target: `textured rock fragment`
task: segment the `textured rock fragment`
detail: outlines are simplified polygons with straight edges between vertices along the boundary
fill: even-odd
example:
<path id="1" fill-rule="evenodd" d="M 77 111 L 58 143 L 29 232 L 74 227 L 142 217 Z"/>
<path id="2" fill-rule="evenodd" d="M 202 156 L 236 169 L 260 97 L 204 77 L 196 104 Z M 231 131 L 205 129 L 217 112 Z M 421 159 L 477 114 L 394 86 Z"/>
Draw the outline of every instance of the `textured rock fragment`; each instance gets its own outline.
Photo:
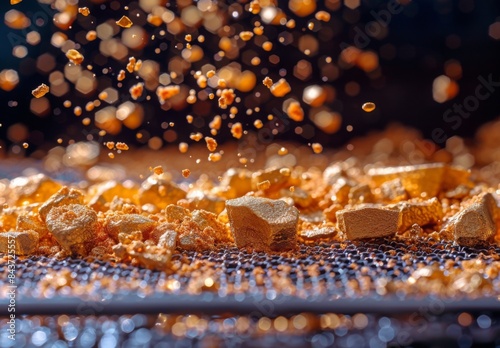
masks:
<path id="1" fill-rule="evenodd" d="M 166 207 L 166 217 L 168 222 L 178 222 L 183 220 L 185 216 L 190 216 L 191 214 L 189 210 L 181 206 L 173 204 L 171 204 Z"/>
<path id="2" fill-rule="evenodd" d="M 385 182 L 396 179 L 400 179 L 404 188 L 412 198 L 424 196 L 431 197 L 436 196 L 440 191 L 445 171 L 445 166 L 441 163 L 436 163 L 432 164 L 426 164 L 410 166 L 405 166 L 381 168 L 373 168 L 368 171 L 368 175 L 371 177 L 372 183 L 375 187 L 379 187 Z"/>
<path id="3" fill-rule="evenodd" d="M 330 193 L 334 202 L 344 205 L 348 203 L 349 199 L 349 194 L 351 190 L 356 184 L 347 179 L 341 177 L 335 181 L 330 190 Z"/>
<path id="4" fill-rule="evenodd" d="M 401 202 L 390 207 L 398 210 L 401 214 L 401 218 L 398 230 L 399 232 L 403 232 L 409 229 L 415 224 L 422 226 L 430 225 L 438 223 L 443 217 L 443 210 L 441 204 L 436 197 L 425 201 L 415 202 Z"/>
<path id="5" fill-rule="evenodd" d="M 274 200 L 248 196 L 226 201 L 226 207 L 229 218 L 231 231 L 238 247 L 251 247 L 257 250 L 268 251 L 266 250 L 279 251 L 293 249 L 296 245 L 296 235 L 299 212 L 295 207 L 291 207 L 281 200 Z"/>
<path id="6" fill-rule="evenodd" d="M 160 209 L 164 209 L 168 204 L 176 204 L 180 199 L 184 199 L 186 196 L 186 192 L 180 188 L 174 183 L 164 177 L 164 175 L 159 176 L 155 175 L 152 175 L 143 182 L 139 191 L 139 202 L 141 205 L 148 204 L 152 204 L 156 206 Z"/>
<path id="7" fill-rule="evenodd" d="M 321 228 L 308 229 L 301 231 L 300 236 L 305 239 L 312 240 L 330 238 L 334 237 L 337 233 L 337 231 L 332 227 L 319 227 Z"/>
<path id="8" fill-rule="evenodd" d="M 399 211 L 384 208 L 376 206 L 363 206 L 361 207 L 341 210 L 336 213 L 338 228 L 339 230 L 344 232 L 349 240 L 354 240 L 385 237 L 393 235 L 397 232 L 400 219 L 400 215 Z"/>
<path id="9" fill-rule="evenodd" d="M 489 193 L 485 193 L 473 199 L 471 203 L 464 209 L 453 216 L 447 224 L 446 228 L 451 230 L 457 243 L 464 245 L 474 245 L 486 241 L 496 233 L 496 223 L 495 221 L 498 214 L 498 208 L 494 197 Z"/>
<path id="10" fill-rule="evenodd" d="M 41 239 L 49 235 L 49 232 L 44 222 L 42 222 L 38 216 L 34 214 L 22 214 L 17 217 L 16 224 L 16 231 L 34 231 L 38 234 Z"/>
<path id="11" fill-rule="evenodd" d="M 271 168 L 253 173 L 252 178 L 252 190 L 258 190 L 258 184 L 269 180 L 270 186 L 264 191 L 278 191 L 283 188 L 288 188 L 291 186 L 296 186 L 300 185 L 300 178 L 290 171 L 282 168 Z"/>
<path id="12" fill-rule="evenodd" d="M 27 177 L 18 177 L 12 180 L 9 185 L 10 196 L 8 203 L 14 205 L 25 205 L 38 202 L 44 202 L 61 188 L 61 185 L 43 174 L 37 174 Z"/>
<path id="13" fill-rule="evenodd" d="M 408 199 L 408 195 L 402 183 L 401 179 L 397 178 L 398 179 L 391 180 L 383 183 L 380 187 L 380 193 L 383 200 L 391 202 L 397 202 L 402 201 Z"/>
<path id="14" fill-rule="evenodd" d="M 40 218 L 44 221 L 46 220 L 46 216 L 53 207 L 71 204 L 83 204 L 84 195 L 78 190 L 71 188 L 71 189 L 64 185 L 59 191 L 54 194 L 46 201 L 40 206 L 39 211 Z"/>
<path id="15" fill-rule="evenodd" d="M 20 256 L 30 255 L 37 249 L 39 240 L 39 235 L 34 231 L 25 231 L 21 232 L 4 232 L 0 233 L 0 253 L 12 253 L 12 245 L 14 245 L 15 255 Z"/>
<path id="16" fill-rule="evenodd" d="M 114 240 L 118 240 L 118 233 L 124 233 L 129 234 L 136 231 L 140 231 L 146 240 L 149 236 L 149 234 L 157 225 L 156 221 L 139 214 L 121 214 L 115 213 L 108 216 L 105 221 L 104 225 L 104 229 L 107 234 Z"/>
<path id="17" fill-rule="evenodd" d="M 96 184 L 90 187 L 88 191 L 88 205 L 95 210 L 100 211 L 106 211 L 108 206 L 116 196 L 123 200 L 128 199 L 133 202 L 134 198 L 137 194 L 138 190 L 135 184 L 127 180 L 124 184 L 111 180 L 102 183 Z"/>
<path id="18" fill-rule="evenodd" d="M 99 226 L 97 215 L 93 210 L 83 205 L 75 204 L 71 204 L 52 208 L 46 218 L 46 224 L 48 229 L 52 234 L 60 245 L 67 251 L 77 254 L 86 255 L 93 247 L 96 232 Z"/>
<path id="19" fill-rule="evenodd" d="M 348 199 L 349 204 L 353 205 L 354 204 L 373 203 L 374 201 L 374 197 L 370 189 L 369 185 L 365 184 L 361 184 L 354 187 L 353 187 L 349 190 Z"/>

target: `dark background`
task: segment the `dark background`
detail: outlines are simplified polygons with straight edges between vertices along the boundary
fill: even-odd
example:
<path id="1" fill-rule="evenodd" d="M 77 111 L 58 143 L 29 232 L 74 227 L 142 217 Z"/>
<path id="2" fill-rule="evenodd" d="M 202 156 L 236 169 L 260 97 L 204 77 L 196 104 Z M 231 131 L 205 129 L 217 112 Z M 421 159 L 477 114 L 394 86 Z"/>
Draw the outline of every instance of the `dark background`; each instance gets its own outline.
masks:
<path id="1" fill-rule="evenodd" d="M 420 129 L 426 138 L 431 138 L 434 129 L 441 127 L 446 135 L 472 136 L 479 125 L 500 116 L 500 91 L 494 91 L 456 130 L 443 119 L 443 114 L 456 103 L 462 103 L 467 96 L 473 95 L 478 82 L 478 77 L 493 74 L 493 80 L 500 81 L 500 41 L 489 36 L 489 26 L 500 20 L 500 0 L 415 0 L 406 5 L 403 12 L 392 16 L 387 36 L 381 40 L 371 39 L 365 50 L 380 51 L 390 46 L 390 53 L 380 57 L 380 76 L 375 79 L 356 67 L 341 70 L 338 78 L 327 83 L 335 88 L 337 98 L 327 106 L 343 115 L 342 128 L 336 134 L 327 134 L 315 128 L 314 137 L 306 139 L 294 133 L 295 124 L 285 124 L 277 138 L 304 142 L 317 141 L 326 146 L 339 146 L 353 137 L 362 135 L 373 129 L 383 129 L 389 122 L 397 122 Z M 32 89 L 48 79 L 48 75 L 38 72 L 35 66 L 35 58 L 45 52 L 54 53 L 60 70 L 67 60 L 59 49 L 50 46 L 50 37 L 54 29 L 52 23 L 44 23 L 36 29 L 42 34 L 42 42 L 36 46 L 27 45 L 30 54 L 21 60 L 12 56 L 12 38 L 20 37 L 23 33 L 11 29 L 0 23 L 0 70 L 10 68 L 19 70 L 20 84 L 11 92 L 0 91 L 0 138 L 7 150 L 15 144 L 6 137 L 9 126 L 16 123 L 24 123 L 29 129 L 29 154 L 38 149 L 47 149 L 56 145 L 56 138 L 83 140 L 85 135 L 96 131 L 95 126 L 84 127 L 71 111 L 62 106 L 63 100 L 70 99 L 83 107 L 86 100 L 73 91 L 60 99 L 48 94 L 53 112 L 42 118 L 31 114 L 29 110 Z M 292 94 L 300 100 L 303 88 L 313 83 L 322 84 L 316 62 L 320 56 L 330 56 L 337 62 L 342 42 L 352 44 L 357 27 L 363 30 L 366 23 L 374 20 L 373 11 L 378 12 L 387 9 L 388 1 L 362 0 L 360 6 L 353 10 L 343 6 L 332 12 L 332 19 L 328 24 L 335 34 L 329 42 L 322 42 L 318 53 L 311 61 L 314 70 L 312 79 L 303 82 L 288 74 L 287 78 L 293 88 Z M 198 130 L 185 123 L 185 115 L 191 113 L 191 109 L 166 113 L 160 109 L 153 92 L 153 102 L 144 102 L 146 118 L 143 126 L 136 130 L 124 129 L 119 136 L 107 136 L 102 140 L 118 140 L 140 145 L 135 136 L 138 130 L 144 130 L 151 135 L 161 136 L 163 131 L 160 126 L 162 122 L 176 121 L 177 141 L 189 141 L 189 133 Z M 432 84 L 435 78 L 444 74 L 444 63 L 451 59 L 459 61 L 462 67 L 462 77 L 456 81 L 461 89 L 456 97 L 442 104 L 435 102 L 432 95 Z M 261 55 L 263 63 L 269 54 L 277 54 L 282 58 L 279 67 L 267 65 L 274 80 L 278 78 L 277 69 L 284 68 L 290 73 L 298 60 L 308 58 L 295 47 L 278 45 L 275 41 L 275 51 Z M 109 7 L 81 1 L 79 6 L 89 6 L 99 22 L 126 14 L 124 10 L 113 11 Z M 218 37 L 200 29 L 199 33 L 206 35 L 207 39 L 203 47 L 206 52 L 204 61 L 193 64 L 195 70 L 210 61 L 213 54 L 219 50 L 217 46 Z M 171 48 L 160 55 L 153 54 L 154 46 L 148 46 L 141 52 L 130 52 L 143 59 L 161 59 L 163 72 L 167 70 L 165 62 L 178 52 Z M 41 11 L 45 13 L 55 13 L 51 9 L 34 1 L 25 0 L 15 7 L 32 17 Z M 281 110 L 282 99 L 271 99 L 262 106 L 261 120 L 274 109 Z M 360 86 L 360 93 L 355 97 L 345 94 L 345 84 L 355 80 Z M 239 25 L 251 30 L 254 15 L 247 13 L 237 21 Z M 372 113 L 362 112 L 361 105 L 367 101 L 374 101 L 378 108 Z M 251 128 L 254 116 L 245 116 L 242 110 L 236 119 Z M 205 117 L 205 124 L 199 130 L 204 132 L 213 115 L 220 112 L 214 100 L 210 117 Z M 266 33 L 272 40 L 283 27 L 266 26 Z M 109 59 L 105 65 L 117 70 L 124 68 L 124 63 Z M 301 18 L 292 16 L 297 22 L 297 28 L 305 27 L 312 16 Z M 125 81 L 120 102 L 128 98 L 128 87 L 136 80 Z M 219 142 L 232 139 L 228 129 L 224 129 L 218 137 Z M 97 41 L 84 47 L 86 57 L 97 48 Z M 11 8 L 8 1 L 1 1 L 0 8 L 1 15 Z M 179 39 L 168 35 L 164 41 L 172 48 Z M 76 21 L 73 29 L 66 32 L 71 39 L 79 29 Z M 260 89 L 264 75 L 257 73 L 257 85 Z M 281 7 L 290 15 L 286 1 L 279 1 Z M 154 34 L 156 28 L 146 24 L 147 30 Z M 353 126 L 353 132 L 345 131 L 348 124 Z M 186 79 L 186 83 L 194 85 L 194 78 Z M 300 29 L 294 29 L 292 34 L 300 36 Z M 134 9 L 138 5 L 131 1 L 128 5 Z M 83 117 L 93 117 L 93 113 L 84 113 Z M 13 100 L 18 102 L 17 106 L 9 107 Z M 306 118 L 302 125 L 313 124 Z M 227 65 L 224 60 L 216 66 Z M 175 1 L 170 8 L 175 11 Z M 242 64 L 246 70 L 253 68 Z"/>

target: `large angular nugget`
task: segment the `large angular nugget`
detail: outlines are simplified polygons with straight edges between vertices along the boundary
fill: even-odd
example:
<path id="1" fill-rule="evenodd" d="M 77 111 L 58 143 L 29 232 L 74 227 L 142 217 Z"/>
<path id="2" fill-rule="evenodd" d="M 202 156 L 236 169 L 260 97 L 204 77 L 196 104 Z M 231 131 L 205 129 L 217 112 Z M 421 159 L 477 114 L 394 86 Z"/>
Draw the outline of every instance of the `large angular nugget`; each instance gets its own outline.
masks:
<path id="1" fill-rule="evenodd" d="M 299 212 L 296 208 L 290 206 L 282 200 L 275 200 L 264 198 L 246 196 L 239 198 L 226 201 L 226 207 L 230 223 L 231 231 L 238 247 L 251 247 L 257 250 L 268 251 L 281 251 L 295 248 L 296 244 L 297 234 L 296 236 Z"/>
<path id="2" fill-rule="evenodd" d="M 387 209 L 376 206 L 364 206 L 357 208 L 340 210 L 336 214 L 338 225 L 338 229 L 344 232 L 349 240 L 355 240 L 371 238 L 377 238 L 390 236 L 395 234 L 398 228 L 400 217 L 399 211 Z"/>
<path id="3" fill-rule="evenodd" d="M 401 220 L 398 228 L 399 232 L 404 232 L 416 224 L 420 226 L 424 226 L 438 223 L 443 217 L 443 211 L 442 206 L 438 199 L 434 197 L 434 198 L 425 201 L 415 202 L 410 202 L 412 201 L 398 203 L 391 206 L 400 211 L 401 215 Z"/>
<path id="4" fill-rule="evenodd" d="M 10 249 L 13 242 L 9 242 L 14 239 L 15 256 L 23 256 L 32 254 L 36 249 L 38 245 L 39 239 L 39 234 L 33 231 L 24 231 L 22 232 L 4 232 L 0 233 L 0 253 L 8 253 L 12 251 Z"/>
<path id="5" fill-rule="evenodd" d="M 97 215 L 93 210 L 83 205 L 77 204 L 71 204 L 52 208 L 46 218 L 46 224 L 48 229 L 53 235 L 60 245 L 66 250 L 76 254 L 86 255 L 92 249 L 96 232 L 99 226 Z"/>
<path id="6" fill-rule="evenodd" d="M 72 204 L 83 204 L 84 197 L 82 193 L 75 189 L 71 188 L 71 189 L 64 185 L 59 191 L 54 194 L 46 201 L 40 206 L 39 211 L 40 218 L 45 221 L 47 215 L 52 208 L 58 206 Z"/>
<path id="7" fill-rule="evenodd" d="M 451 230 L 453 231 L 454 237 L 457 243 L 463 245 L 474 245 L 486 241 L 496 233 L 496 226 L 495 221 L 498 210 L 495 199 L 489 192 L 474 199 L 473 203 L 468 206 L 450 219 Z"/>

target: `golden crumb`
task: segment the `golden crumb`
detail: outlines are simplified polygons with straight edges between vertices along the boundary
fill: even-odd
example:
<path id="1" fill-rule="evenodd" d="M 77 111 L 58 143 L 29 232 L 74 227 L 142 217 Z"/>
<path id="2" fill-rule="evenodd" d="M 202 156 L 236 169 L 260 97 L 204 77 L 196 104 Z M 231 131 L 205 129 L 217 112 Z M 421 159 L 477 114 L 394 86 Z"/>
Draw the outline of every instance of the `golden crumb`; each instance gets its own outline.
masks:
<path id="1" fill-rule="evenodd" d="M 75 116 L 81 116 L 82 114 L 82 108 L 80 106 L 76 106 L 73 111 Z"/>
<path id="2" fill-rule="evenodd" d="M 86 33 L 86 40 L 89 41 L 94 41 L 97 37 L 97 32 L 95 30 L 91 30 Z"/>
<path id="3" fill-rule="evenodd" d="M 180 93 L 180 86 L 176 85 L 170 85 L 168 86 L 159 86 L 156 91 L 157 96 L 161 104 L 162 104 L 167 100 L 176 95 Z"/>
<path id="4" fill-rule="evenodd" d="M 191 133 L 190 135 L 190 139 L 191 139 L 197 142 L 203 138 L 203 134 L 199 132 L 195 133 Z"/>
<path id="5" fill-rule="evenodd" d="M 255 128 L 260 129 L 263 127 L 263 123 L 260 119 L 256 119 L 258 120 L 255 120 L 253 124 Z"/>
<path id="6" fill-rule="evenodd" d="M 216 115 L 213 119 L 209 124 L 209 126 L 211 129 L 212 130 L 219 130 L 222 124 L 222 118 L 220 115 Z"/>
<path id="7" fill-rule="evenodd" d="M 231 128 L 231 133 L 234 138 L 239 139 L 242 137 L 243 133 L 243 128 L 241 123 L 237 122 L 238 123 L 233 124 Z"/>
<path id="8" fill-rule="evenodd" d="M 261 10 L 260 1 L 258 0 L 252 0 L 249 6 L 249 12 L 251 12 L 253 14 L 258 14 Z"/>
<path id="9" fill-rule="evenodd" d="M 273 80 L 270 78 L 266 76 L 262 82 L 267 88 L 271 88 L 271 87 L 273 84 Z"/>
<path id="10" fill-rule="evenodd" d="M 111 141 L 109 141 L 105 143 L 105 146 L 110 150 L 111 150 L 115 147 L 115 143 Z"/>
<path id="11" fill-rule="evenodd" d="M 225 79 L 221 79 L 221 77 L 218 81 L 218 87 L 223 88 L 224 88 L 228 85 L 227 84 Z"/>
<path id="12" fill-rule="evenodd" d="M 210 153 L 208 157 L 208 160 L 212 162 L 216 162 L 220 160 L 222 157 L 221 153 L 217 152 L 213 153 Z"/>
<path id="13" fill-rule="evenodd" d="M 215 72 L 214 70 L 210 70 L 206 73 L 206 77 L 208 78 L 212 78 L 211 77 L 215 76 Z"/>
<path id="14" fill-rule="evenodd" d="M 164 173 L 163 167 L 162 169 L 162 166 L 157 166 L 153 168 L 152 167 L 152 171 L 155 173 L 153 174 L 160 175 Z"/>
<path id="15" fill-rule="evenodd" d="M 133 57 L 129 57 L 129 60 L 127 65 L 126 68 L 129 73 L 133 73 L 135 68 L 136 60 L 136 58 L 132 56 Z"/>
<path id="16" fill-rule="evenodd" d="M 144 87 L 144 83 L 140 82 L 131 87 L 129 90 L 130 94 L 132 99 L 137 100 L 143 93 Z"/>
<path id="17" fill-rule="evenodd" d="M 283 78 L 280 79 L 280 80 L 273 84 L 270 88 L 271 93 L 276 97 L 282 97 L 289 93 L 291 91 L 291 87 L 287 81 Z"/>
<path id="18" fill-rule="evenodd" d="M 284 147 L 282 147 L 278 150 L 278 154 L 281 156 L 288 154 L 288 149 Z"/>
<path id="19" fill-rule="evenodd" d="M 273 43 L 269 41 L 267 41 L 262 44 L 262 48 L 266 51 L 271 51 L 273 47 Z"/>
<path id="20" fill-rule="evenodd" d="M 205 137 L 205 139 L 207 146 L 208 150 L 212 152 L 216 150 L 218 145 L 216 140 L 214 138 L 210 137 Z"/>
<path id="21" fill-rule="evenodd" d="M 308 28 L 309 30 L 313 30 L 314 28 L 314 22 L 309 22 L 308 24 Z"/>
<path id="22" fill-rule="evenodd" d="M 23 1 L 21 0 L 10 0 L 10 4 L 13 5 L 18 4 Z"/>
<path id="23" fill-rule="evenodd" d="M 90 13 L 90 11 L 88 7 L 81 7 L 79 8 L 78 9 L 78 13 L 82 14 L 84 16 L 88 16 Z"/>
<path id="24" fill-rule="evenodd" d="M 186 118 L 187 122 L 190 124 L 192 123 L 194 119 L 192 115 L 187 115 Z"/>
<path id="25" fill-rule="evenodd" d="M 363 111 L 367 112 L 371 112 L 375 110 L 376 106 L 375 103 L 371 102 L 367 102 L 362 105 L 362 107 Z"/>
<path id="26" fill-rule="evenodd" d="M 191 172 L 189 169 L 183 169 L 182 171 L 182 175 L 184 178 L 188 178 L 190 176 Z"/>
<path id="27" fill-rule="evenodd" d="M 91 102 L 87 102 L 85 106 L 85 109 L 87 112 L 91 112 L 94 108 L 95 107 L 93 102 L 89 101 Z"/>
<path id="28" fill-rule="evenodd" d="M 191 42 L 192 40 L 192 36 L 191 34 L 187 34 L 185 35 L 185 39 L 187 42 Z"/>
<path id="29" fill-rule="evenodd" d="M 129 146 L 125 143 L 121 142 L 117 142 L 116 144 L 116 148 L 119 150 L 124 151 L 129 150 Z"/>
<path id="30" fill-rule="evenodd" d="M 100 93 L 99 93 L 98 97 L 100 100 L 104 100 L 108 98 L 108 93 L 104 91 Z"/>
<path id="31" fill-rule="evenodd" d="M 40 98 L 47 94 L 50 90 L 48 86 L 43 83 L 42 84 L 32 91 L 32 95 L 36 98 Z"/>
<path id="32" fill-rule="evenodd" d="M 179 144 L 179 151 L 182 153 L 186 153 L 188 151 L 189 145 L 187 143 L 183 142 L 182 142 L 180 143 Z"/>
<path id="33" fill-rule="evenodd" d="M 311 146 L 314 153 L 318 154 L 322 152 L 323 150 L 323 146 L 321 144 L 317 143 L 313 143 Z"/>
<path id="34" fill-rule="evenodd" d="M 244 41 L 249 41 L 254 35 L 254 33 L 250 31 L 243 31 L 239 33 L 239 37 Z"/>
<path id="35" fill-rule="evenodd" d="M 304 117 L 304 112 L 299 102 L 297 101 L 293 101 L 288 104 L 286 111 L 286 112 L 289 118 L 297 122 L 299 122 L 303 121 Z"/>
<path id="36" fill-rule="evenodd" d="M 326 11 L 319 11 L 315 13 L 315 18 L 320 21 L 326 22 L 330 21 L 331 17 L 330 13 L 329 13 Z"/>
<path id="37" fill-rule="evenodd" d="M 264 32 L 264 27 L 262 26 L 256 26 L 258 27 L 254 27 L 253 31 L 255 35 L 262 35 Z"/>
<path id="38" fill-rule="evenodd" d="M 114 159 L 115 157 L 114 153 L 110 152 L 109 151 L 108 156 L 110 159 Z"/>
<path id="39" fill-rule="evenodd" d="M 130 28 L 133 24 L 133 22 L 126 16 L 122 16 L 116 23 L 117 25 L 123 28 Z"/>
<path id="40" fill-rule="evenodd" d="M 118 75 L 117 76 L 117 80 L 120 81 L 124 80 L 126 76 L 126 74 L 125 70 L 120 70 Z"/>

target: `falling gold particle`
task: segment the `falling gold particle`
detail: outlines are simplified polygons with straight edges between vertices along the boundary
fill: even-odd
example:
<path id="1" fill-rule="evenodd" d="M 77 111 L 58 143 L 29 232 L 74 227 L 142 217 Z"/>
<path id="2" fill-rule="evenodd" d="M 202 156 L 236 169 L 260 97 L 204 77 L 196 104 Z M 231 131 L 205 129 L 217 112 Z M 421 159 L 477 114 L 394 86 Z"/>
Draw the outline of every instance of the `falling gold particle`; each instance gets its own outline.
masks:
<path id="1" fill-rule="evenodd" d="M 144 87 L 144 83 L 140 82 L 131 87 L 129 90 L 130 94 L 132 99 L 137 100 L 143 93 Z"/>
<path id="2" fill-rule="evenodd" d="M 66 100 L 63 102 L 63 106 L 67 108 L 71 107 L 72 104 L 70 100 Z"/>
<path id="3" fill-rule="evenodd" d="M 125 70 L 120 70 L 118 75 L 117 78 L 118 81 L 121 81 L 125 79 L 126 74 Z"/>
<path id="4" fill-rule="evenodd" d="M 259 35 L 259 36 L 263 34 L 264 32 L 264 27 L 262 26 L 256 26 L 258 27 L 254 27 L 253 31 L 255 35 Z"/>
<path id="5" fill-rule="evenodd" d="M 187 122 L 190 124 L 192 123 L 194 118 L 193 117 L 192 115 L 187 115 L 186 118 Z"/>
<path id="6" fill-rule="evenodd" d="M 26 149 L 29 147 L 29 144 L 25 142 L 24 144 L 23 142 L 23 148 Z"/>
<path id="7" fill-rule="evenodd" d="M 249 12 L 251 12 L 253 14 L 257 14 L 261 11 L 260 0 L 252 0 L 249 6 Z"/>
<path id="8" fill-rule="evenodd" d="M 87 117 L 83 119 L 82 122 L 83 125 L 86 126 L 90 125 L 91 121 L 91 119 Z"/>
<path id="9" fill-rule="evenodd" d="M 209 70 L 206 74 L 207 78 L 211 78 L 211 77 L 215 76 L 215 71 L 213 70 Z"/>
<path id="10" fill-rule="evenodd" d="M 90 11 L 88 7 L 80 7 L 82 8 L 78 8 L 78 13 L 82 14 L 84 16 L 88 16 L 90 13 Z"/>
<path id="11" fill-rule="evenodd" d="M 58 138 L 57 141 L 58 144 L 62 144 L 63 140 L 62 138 Z"/>
<path id="12" fill-rule="evenodd" d="M 97 32 L 93 30 L 91 30 L 86 33 L 86 39 L 89 41 L 94 41 L 97 37 Z"/>
<path id="13" fill-rule="evenodd" d="M 210 153 L 208 157 L 208 160 L 212 162 L 218 162 L 222 157 L 221 153 L 217 152 L 215 153 Z"/>
<path id="14" fill-rule="evenodd" d="M 227 84 L 225 79 L 219 79 L 218 82 L 218 87 L 223 88 L 224 88 L 228 85 Z"/>
<path id="15" fill-rule="evenodd" d="M 186 153 L 188 151 L 189 145 L 187 143 L 183 142 L 182 142 L 180 143 L 179 144 L 179 151 L 182 153 Z"/>
<path id="16" fill-rule="evenodd" d="M 219 130 L 222 124 L 222 117 L 218 115 L 216 115 L 213 120 L 209 123 L 209 127 L 213 130 Z"/>
<path id="17" fill-rule="evenodd" d="M 289 118 L 297 122 L 299 122 L 303 121 L 304 117 L 304 112 L 299 102 L 297 101 L 294 101 L 290 102 L 287 108 L 286 112 Z"/>
<path id="18" fill-rule="evenodd" d="M 284 96 L 291 91 L 291 87 L 287 81 L 285 80 L 287 79 L 282 78 L 277 82 L 273 84 L 270 88 L 271 93 L 276 97 L 282 97 Z"/>
<path id="19" fill-rule="evenodd" d="M 216 140 L 214 138 L 210 137 L 205 137 L 205 139 L 207 146 L 208 150 L 212 152 L 215 151 L 218 145 Z"/>
<path id="20" fill-rule="evenodd" d="M 199 132 L 195 133 L 191 133 L 190 135 L 190 139 L 191 139 L 197 142 L 203 138 L 203 134 Z"/>
<path id="21" fill-rule="evenodd" d="M 117 142 L 116 144 L 116 148 L 119 150 L 120 150 L 124 151 L 129 150 L 129 146 L 125 143 L 121 142 Z"/>
<path id="22" fill-rule="evenodd" d="M 273 46 L 272 42 L 268 41 L 267 41 L 262 44 L 262 48 L 266 51 L 268 51 L 268 52 L 272 50 Z"/>
<path id="23" fill-rule="evenodd" d="M 129 73 L 133 73 L 135 68 L 136 60 L 136 58 L 132 56 L 133 57 L 129 57 L 129 61 L 126 67 L 127 71 L 129 71 Z"/>
<path id="24" fill-rule="evenodd" d="M 246 157 L 241 157 L 240 159 L 239 157 L 239 162 L 242 164 L 247 164 L 248 160 Z"/>
<path id="25" fill-rule="evenodd" d="M 362 109 L 366 112 L 370 112 L 374 111 L 376 107 L 375 103 L 371 102 L 367 102 L 362 105 Z"/>
<path id="26" fill-rule="evenodd" d="M 68 50 L 68 52 L 66 52 L 66 57 L 74 64 L 78 65 L 82 64 L 83 60 L 83 55 L 79 52 L 76 50 L 72 48 L 73 49 Z"/>
<path id="27" fill-rule="evenodd" d="M 126 16 L 122 16 L 116 23 L 117 25 L 123 28 L 130 28 L 133 24 L 133 22 Z"/>
<path id="28" fill-rule="evenodd" d="M 294 186 L 290 186 L 289 190 L 291 191 L 289 192 L 294 192 L 295 191 L 295 187 Z"/>
<path id="29" fill-rule="evenodd" d="M 187 42 L 191 42 L 192 40 L 192 36 L 191 34 L 187 34 L 185 35 L 185 39 Z"/>
<path id="30" fill-rule="evenodd" d="M 188 178 L 190 176 L 191 172 L 189 169 L 183 169 L 182 171 L 182 175 L 184 178 Z"/>
<path id="31" fill-rule="evenodd" d="M 326 22 L 330 21 L 331 16 L 330 13 L 329 13 L 325 11 L 319 11 L 315 14 L 315 18 L 320 21 Z"/>
<path id="32" fill-rule="evenodd" d="M 237 122 L 238 123 L 233 124 L 231 128 L 231 133 L 234 138 L 239 139 L 242 137 L 243 133 L 243 128 L 241 123 Z"/>
<path id="33" fill-rule="evenodd" d="M 10 0 L 10 4 L 13 5 L 18 4 L 22 2 L 22 0 Z"/>
<path id="34" fill-rule="evenodd" d="M 273 84 L 273 80 L 270 78 L 266 76 L 263 81 L 262 81 L 264 85 L 268 88 L 272 88 L 271 87 Z"/>
<path id="35" fill-rule="evenodd" d="M 74 111 L 75 116 L 81 116 L 82 112 L 82 108 L 79 106 L 77 106 L 75 107 L 73 113 Z"/>
<path id="36" fill-rule="evenodd" d="M 109 141 L 105 143 L 105 146 L 110 150 L 111 150 L 115 147 L 115 143 L 111 141 Z"/>
<path id="37" fill-rule="evenodd" d="M 109 151 L 108 156 L 109 158 L 114 159 L 115 157 L 114 153 L 110 152 Z"/>
<path id="38" fill-rule="evenodd" d="M 256 119 L 258 120 L 255 120 L 253 124 L 255 128 L 260 129 L 263 127 L 263 123 L 260 119 Z"/>
<path id="39" fill-rule="evenodd" d="M 85 108 L 85 110 L 89 112 L 93 110 L 94 109 L 94 105 L 93 102 L 87 102 Z"/>
<path id="40" fill-rule="evenodd" d="M 108 93 L 104 91 L 100 93 L 99 92 L 98 98 L 102 100 L 104 100 L 108 98 Z"/>
<path id="41" fill-rule="evenodd" d="M 243 31 L 239 33 L 239 37 L 244 41 L 249 41 L 254 35 L 254 33 L 250 31 Z"/>
<path id="42" fill-rule="evenodd" d="M 288 149 L 284 147 L 282 147 L 278 150 L 278 154 L 281 156 L 288 154 Z"/>
<path id="43" fill-rule="evenodd" d="M 50 90 L 48 86 L 42 83 L 42 84 L 32 91 L 32 95 L 36 98 L 40 98 L 47 94 L 49 91 Z"/>
<path id="44" fill-rule="evenodd" d="M 308 24 L 308 28 L 309 30 L 313 30 L 314 28 L 314 22 L 309 22 Z"/>
<path id="45" fill-rule="evenodd" d="M 152 171 L 155 173 L 153 174 L 160 175 L 164 173 L 163 167 L 162 169 L 162 166 L 157 166 L 153 168 L 152 167 Z"/>
<path id="46" fill-rule="evenodd" d="M 323 146 L 321 144 L 317 143 L 313 143 L 311 146 L 314 153 L 318 154 L 322 152 L 323 150 Z"/>
<path id="47" fill-rule="evenodd" d="M 176 95 L 180 93 L 180 87 L 177 85 L 171 85 L 169 86 L 159 86 L 156 91 L 156 93 L 161 104 L 162 104 L 167 100 Z"/>

